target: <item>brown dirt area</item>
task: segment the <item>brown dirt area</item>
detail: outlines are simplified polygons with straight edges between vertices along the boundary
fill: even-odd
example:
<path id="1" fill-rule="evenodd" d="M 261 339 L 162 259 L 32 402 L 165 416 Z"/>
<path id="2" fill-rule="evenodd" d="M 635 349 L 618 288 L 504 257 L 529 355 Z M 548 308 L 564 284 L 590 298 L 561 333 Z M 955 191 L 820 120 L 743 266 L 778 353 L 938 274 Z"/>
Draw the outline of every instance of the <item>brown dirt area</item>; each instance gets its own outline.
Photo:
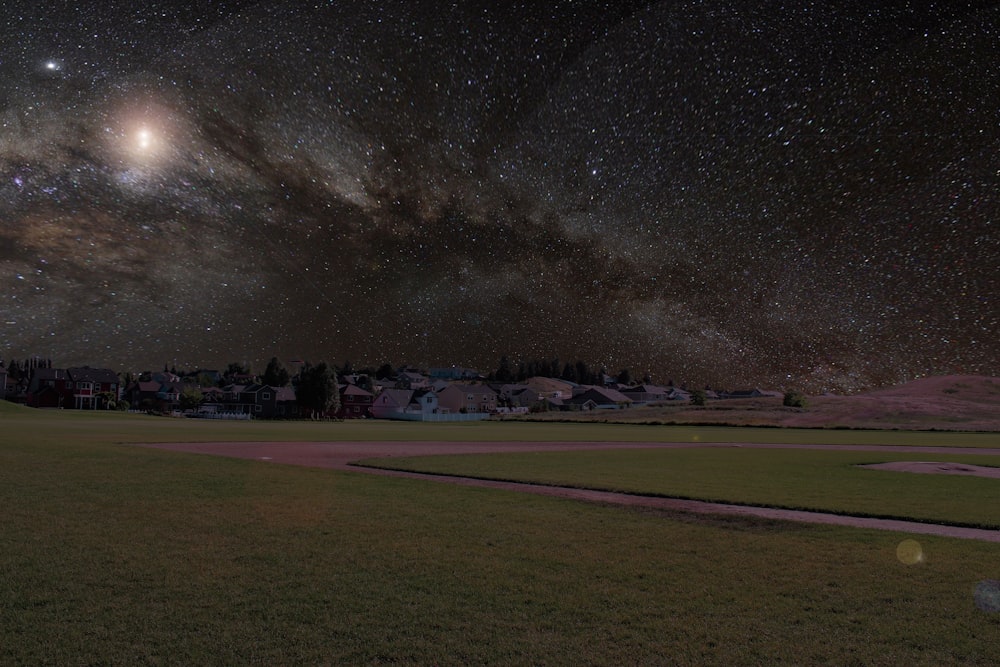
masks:
<path id="1" fill-rule="evenodd" d="M 534 484 L 506 482 L 386 470 L 356 466 L 351 462 L 363 459 L 402 456 L 425 456 L 441 454 L 587 450 L 600 449 L 668 447 L 693 447 L 795 448 L 934 453 L 965 453 L 1000 456 L 1000 449 L 971 449 L 932 447 L 909 447 L 802 445 L 656 443 L 502 442 L 287 442 L 283 443 L 229 442 L 225 443 L 165 443 L 146 446 L 170 450 L 250 459 L 254 460 L 390 476 L 405 477 L 460 485 L 492 488 L 601 503 L 649 508 L 705 515 L 732 515 L 808 523 L 818 523 L 1000 542 L 1000 531 L 957 527 L 898 520 L 875 519 L 822 513 L 663 498 Z M 967 469 L 957 474 L 974 474 L 974 465 L 936 463 L 938 467 Z"/>

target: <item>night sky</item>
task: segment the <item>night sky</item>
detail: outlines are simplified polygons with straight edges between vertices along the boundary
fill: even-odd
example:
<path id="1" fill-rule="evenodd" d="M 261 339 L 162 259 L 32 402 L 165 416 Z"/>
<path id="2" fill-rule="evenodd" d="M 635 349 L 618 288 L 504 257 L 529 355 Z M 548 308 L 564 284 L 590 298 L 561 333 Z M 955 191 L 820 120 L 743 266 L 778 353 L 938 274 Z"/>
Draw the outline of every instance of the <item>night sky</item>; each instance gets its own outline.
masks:
<path id="1" fill-rule="evenodd" d="M 119 369 L 216 367 L 246 359 L 259 369 L 270 358 L 496 368 L 498 358 L 582 360 L 678 383 L 853 390 L 939 373 L 1000 374 L 1000 4 L 968 2 L 543 2 L 335 1 L 213 2 L 6 0 L 0 17 L 0 357 L 41 355 L 61 366 L 86 363 Z"/>

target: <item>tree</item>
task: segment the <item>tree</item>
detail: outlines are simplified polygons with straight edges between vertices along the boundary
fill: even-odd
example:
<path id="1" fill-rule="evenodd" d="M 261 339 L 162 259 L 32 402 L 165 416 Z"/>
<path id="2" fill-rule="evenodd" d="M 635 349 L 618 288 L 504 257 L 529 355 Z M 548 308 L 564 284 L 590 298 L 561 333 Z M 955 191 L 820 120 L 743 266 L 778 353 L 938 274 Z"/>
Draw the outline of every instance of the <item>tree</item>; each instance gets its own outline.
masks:
<path id="1" fill-rule="evenodd" d="M 395 376 L 395 371 L 390 363 L 385 363 L 377 369 L 375 375 L 376 379 L 380 380 L 391 379 Z"/>
<path id="2" fill-rule="evenodd" d="M 797 391 L 786 391 L 783 398 L 783 406 L 790 407 L 803 408 L 807 407 L 807 399 L 805 395 Z"/>
<path id="3" fill-rule="evenodd" d="M 373 374 L 366 374 L 364 375 L 359 375 L 356 386 L 369 392 L 375 394 L 375 385 L 373 381 Z"/>
<path id="4" fill-rule="evenodd" d="M 567 362 L 562 370 L 561 379 L 569 382 L 576 383 L 578 379 L 577 376 L 576 368 L 572 363 Z"/>
<path id="5" fill-rule="evenodd" d="M 268 363 L 263 375 L 263 383 L 270 386 L 277 387 L 285 387 L 289 383 L 290 377 L 290 373 L 278 357 L 272 357 Z"/>
<path id="6" fill-rule="evenodd" d="M 499 366 L 494 375 L 496 382 L 509 383 L 513 381 L 514 377 L 509 358 L 505 355 L 500 357 Z"/>
<path id="7" fill-rule="evenodd" d="M 179 402 L 182 410 L 196 410 L 201 404 L 204 398 L 202 391 L 197 387 L 189 385 L 184 387 L 179 396 Z"/>
<path id="8" fill-rule="evenodd" d="M 321 418 L 330 411 L 336 411 L 339 407 L 339 394 L 335 371 L 325 361 L 314 366 L 306 364 L 300 373 L 299 380 L 296 390 L 296 397 L 299 404 L 309 410 L 313 419 Z"/>
<path id="9" fill-rule="evenodd" d="M 618 384 L 625 385 L 631 385 L 631 374 L 628 368 L 620 370 L 618 374 L 616 380 Z"/>
<path id="10" fill-rule="evenodd" d="M 230 362 L 227 367 L 226 374 L 230 378 L 237 375 L 249 375 L 251 371 L 249 363 L 244 362 Z"/>
<path id="11" fill-rule="evenodd" d="M 706 394 L 704 390 L 700 389 L 693 389 L 690 394 L 690 401 L 692 405 L 700 406 L 704 406 L 706 403 Z"/>

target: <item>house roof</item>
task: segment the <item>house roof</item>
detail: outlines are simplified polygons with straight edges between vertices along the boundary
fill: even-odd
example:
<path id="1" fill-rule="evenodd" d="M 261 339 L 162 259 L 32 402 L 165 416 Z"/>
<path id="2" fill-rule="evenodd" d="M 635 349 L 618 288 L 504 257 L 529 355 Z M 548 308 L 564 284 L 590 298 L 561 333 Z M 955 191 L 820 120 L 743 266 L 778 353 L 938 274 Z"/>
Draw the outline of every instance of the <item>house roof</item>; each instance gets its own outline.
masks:
<path id="1" fill-rule="evenodd" d="M 668 389 L 656 385 L 646 384 L 627 388 L 620 391 L 624 394 L 632 394 L 636 393 L 643 394 L 661 394 L 665 395 L 669 393 Z"/>
<path id="2" fill-rule="evenodd" d="M 573 383 L 559 379 L 536 376 L 525 380 L 524 384 L 540 392 L 561 392 L 569 394 L 576 385 Z"/>
<path id="3" fill-rule="evenodd" d="M 596 386 L 591 386 L 583 392 L 572 398 L 569 402 L 574 403 L 584 403 L 588 400 L 593 400 L 598 404 L 609 404 L 632 403 L 632 399 L 617 390 L 613 389 Z"/>
<path id="4" fill-rule="evenodd" d="M 51 380 L 66 379 L 66 371 L 62 369 L 52 368 L 39 368 L 34 370 L 32 377 L 33 380 Z"/>
<path id="5" fill-rule="evenodd" d="M 373 394 L 353 384 L 348 384 L 340 391 L 341 395 L 346 396 L 372 396 Z"/>
<path id="6" fill-rule="evenodd" d="M 474 384 L 454 383 L 449 386 L 449 389 L 453 388 L 464 393 L 489 397 L 494 397 L 498 394 L 493 389 L 486 385 Z"/>
<path id="7" fill-rule="evenodd" d="M 66 373 L 73 382 L 97 382 L 113 384 L 118 384 L 121 380 L 118 379 L 118 374 L 113 371 L 106 368 L 92 368 L 88 366 L 80 368 L 67 368 Z"/>
<path id="8" fill-rule="evenodd" d="M 388 398 L 395 405 L 400 406 L 404 406 L 408 405 L 414 393 L 413 390 L 409 390 L 386 388 L 379 395 L 380 399 L 384 397 Z"/>

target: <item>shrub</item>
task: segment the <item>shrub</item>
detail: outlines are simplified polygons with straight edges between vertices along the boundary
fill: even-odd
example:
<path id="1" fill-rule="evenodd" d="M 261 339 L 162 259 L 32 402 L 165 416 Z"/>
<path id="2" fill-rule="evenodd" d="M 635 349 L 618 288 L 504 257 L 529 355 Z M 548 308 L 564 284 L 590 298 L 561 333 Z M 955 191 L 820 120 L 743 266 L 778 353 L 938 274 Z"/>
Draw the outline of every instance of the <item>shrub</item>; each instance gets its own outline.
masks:
<path id="1" fill-rule="evenodd" d="M 796 391 L 788 391 L 784 394 L 783 405 L 788 407 L 803 408 L 807 407 L 807 400 L 805 395 Z"/>

